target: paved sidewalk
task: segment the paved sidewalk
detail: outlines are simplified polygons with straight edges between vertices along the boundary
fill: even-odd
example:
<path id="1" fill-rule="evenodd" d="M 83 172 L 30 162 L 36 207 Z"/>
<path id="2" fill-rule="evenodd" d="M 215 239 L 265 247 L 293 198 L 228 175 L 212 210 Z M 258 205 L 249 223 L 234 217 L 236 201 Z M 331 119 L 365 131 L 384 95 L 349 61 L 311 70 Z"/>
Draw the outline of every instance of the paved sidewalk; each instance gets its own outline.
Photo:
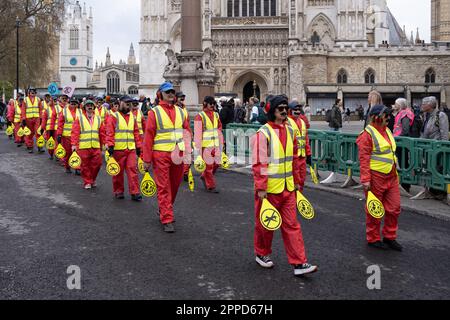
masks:
<path id="1" fill-rule="evenodd" d="M 401 200 L 403 209 L 406 209 L 418 214 L 432 217 L 441 220 L 450 221 L 450 206 L 443 201 L 431 199 L 423 200 L 409 200 L 410 196 L 402 192 L 402 196 Z M 340 174 L 336 174 L 337 182 L 328 185 L 320 184 L 316 185 L 312 182 L 308 172 L 307 182 L 305 186 L 310 189 L 325 191 L 357 199 L 361 201 L 365 201 L 362 189 L 357 187 L 342 188 L 342 186 L 346 180 L 346 176 Z M 230 168 L 230 170 L 248 175 L 252 175 L 251 166 L 241 166 L 237 165 Z M 323 181 L 329 176 L 331 172 L 325 172 L 319 171 L 320 176 L 319 181 Z M 418 186 L 412 186 L 411 193 L 413 196 L 419 193 L 422 188 Z M 355 176 L 354 180 L 359 183 L 359 178 Z"/>

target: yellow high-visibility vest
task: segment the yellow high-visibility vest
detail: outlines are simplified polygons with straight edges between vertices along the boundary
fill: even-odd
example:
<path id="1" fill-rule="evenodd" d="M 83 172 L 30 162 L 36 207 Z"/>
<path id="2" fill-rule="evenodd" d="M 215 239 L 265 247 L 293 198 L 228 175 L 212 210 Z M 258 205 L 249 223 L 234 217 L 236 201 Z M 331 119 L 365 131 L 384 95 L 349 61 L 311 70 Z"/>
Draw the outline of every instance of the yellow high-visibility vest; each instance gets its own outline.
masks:
<path id="1" fill-rule="evenodd" d="M 124 150 L 135 150 L 136 148 L 134 134 L 135 120 L 132 113 L 130 111 L 128 124 L 123 116 L 118 112 L 112 113 L 112 115 L 116 118 L 115 139 L 115 144 L 114 149 L 119 151 Z"/>
<path id="2" fill-rule="evenodd" d="M 270 156 L 267 173 L 268 177 L 268 185 L 267 193 L 274 194 L 280 194 L 286 189 L 291 192 L 295 190 L 295 186 L 293 174 L 293 165 L 294 131 L 291 127 L 286 125 L 285 127 L 287 135 L 286 150 L 284 148 L 278 136 L 270 125 L 266 124 L 258 131 L 265 135 L 269 143 Z"/>
<path id="3" fill-rule="evenodd" d="M 175 150 L 177 145 L 180 151 L 184 151 L 185 147 L 183 137 L 183 124 L 187 116 L 186 112 L 178 106 L 174 106 L 176 114 L 175 123 L 172 122 L 170 118 L 166 112 L 161 106 L 157 106 L 152 110 L 155 114 L 156 122 L 157 126 L 156 137 L 155 135 L 153 150 L 158 151 L 171 152 Z"/>
<path id="4" fill-rule="evenodd" d="M 19 101 L 15 101 L 15 110 L 14 123 L 20 123 L 21 121 L 21 115 L 22 111 L 20 106 L 18 102 Z"/>
<path id="5" fill-rule="evenodd" d="M 389 128 L 385 128 L 391 143 L 391 145 L 374 126 L 368 125 L 365 130 L 371 135 L 373 142 L 373 148 L 371 156 L 370 165 L 370 169 L 384 174 L 389 174 L 396 165 L 396 157 L 395 153 L 396 149 L 396 143 L 394 138 Z"/>
<path id="6" fill-rule="evenodd" d="M 62 136 L 65 137 L 71 137 L 71 134 L 74 120 L 76 119 L 76 115 L 75 118 L 74 118 L 70 110 L 69 111 L 69 107 L 65 107 L 63 111 L 63 114 L 65 121 L 63 129 L 63 133 Z"/>
<path id="7" fill-rule="evenodd" d="M 138 125 L 139 130 L 139 134 L 142 135 L 144 134 L 142 123 L 142 120 L 144 116 L 141 110 L 137 110 L 136 120 Z"/>
<path id="8" fill-rule="evenodd" d="M 47 113 L 47 122 L 45 130 L 47 131 L 51 130 L 51 120 L 53 116 L 54 111 L 53 110 L 50 105 L 48 105 L 46 101 L 43 101 L 44 106 L 43 111 Z M 56 121 L 54 130 L 57 130 L 57 121 Z"/>
<path id="9" fill-rule="evenodd" d="M 304 121 L 300 118 L 299 119 L 301 122 L 302 127 L 300 131 L 300 129 L 297 124 L 295 120 L 291 118 L 288 118 L 288 122 L 290 126 L 294 129 L 294 134 L 297 140 L 299 149 L 298 152 L 298 156 L 301 157 L 305 158 L 306 156 L 306 133 L 307 133 L 306 129 L 306 125 Z"/>
<path id="10" fill-rule="evenodd" d="M 214 122 L 212 122 L 208 115 L 207 116 L 206 112 L 202 112 L 199 114 L 201 117 L 203 122 L 203 126 L 202 147 L 204 148 L 215 147 L 219 147 L 219 132 L 218 128 L 219 116 L 215 111 L 213 114 L 214 118 Z"/>
<path id="11" fill-rule="evenodd" d="M 92 125 L 86 116 L 80 111 L 78 118 L 80 125 L 80 132 L 79 149 L 83 150 L 84 149 L 100 149 L 100 143 L 99 132 L 102 121 L 100 116 L 95 115 L 93 120 Z"/>
<path id="12" fill-rule="evenodd" d="M 35 97 L 34 102 L 33 104 L 28 96 L 25 100 L 26 106 L 26 117 L 27 119 L 38 118 L 40 117 L 39 110 L 39 98 Z"/>
<path id="13" fill-rule="evenodd" d="M 104 122 L 105 120 L 106 111 L 105 107 L 102 107 L 101 112 L 97 109 L 99 108 L 95 108 L 95 114 L 96 116 L 100 116 L 101 117 L 101 121 Z"/>

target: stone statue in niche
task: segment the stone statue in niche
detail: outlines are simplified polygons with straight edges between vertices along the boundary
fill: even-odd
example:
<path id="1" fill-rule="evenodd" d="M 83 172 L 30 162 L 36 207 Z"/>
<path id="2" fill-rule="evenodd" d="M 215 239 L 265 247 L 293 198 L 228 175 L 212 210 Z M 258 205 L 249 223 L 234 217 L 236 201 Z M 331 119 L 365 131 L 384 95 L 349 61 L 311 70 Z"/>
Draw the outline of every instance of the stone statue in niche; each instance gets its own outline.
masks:
<path id="1" fill-rule="evenodd" d="M 281 81 L 282 93 L 286 93 L 287 76 L 287 72 L 286 69 L 283 68 L 282 70 Z"/>
<path id="2" fill-rule="evenodd" d="M 277 89 L 278 89 L 279 81 L 280 80 L 279 77 L 279 73 L 278 69 L 275 69 L 274 72 L 274 84 L 276 88 Z"/>
<path id="3" fill-rule="evenodd" d="M 215 68 L 214 63 L 217 56 L 217 54 L 210 48 L 206 48 L 201 59 L 198 63 L 197 66 L 197 70 L 211 71 L 215 71 Z"/>
<path id="4" fill-rule="evenodd" d="M 180 66 L 178 58 L 178 55 L 174 53 L 175 52 L 171 49 L 168 49 L 165 54 L 168 60 L 168 64 L 165 69 L 165 72 L 176 71 L 180 70 Z"/>
<path id="5" fill-rule="evenodd" d="M 225 87 L 226 86 L 227 78 L 227 74 L 225 69 L 222 69 L 221 76 L 221 86 Z"/>

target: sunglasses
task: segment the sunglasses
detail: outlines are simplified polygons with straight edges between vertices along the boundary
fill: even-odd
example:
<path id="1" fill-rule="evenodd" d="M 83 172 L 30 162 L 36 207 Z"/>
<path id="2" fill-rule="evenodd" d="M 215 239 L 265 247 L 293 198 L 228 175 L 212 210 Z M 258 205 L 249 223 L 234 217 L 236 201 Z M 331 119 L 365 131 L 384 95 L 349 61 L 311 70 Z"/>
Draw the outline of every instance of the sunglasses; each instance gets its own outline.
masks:
<path id="1" fill-rule="evenodd" d="M 166 94 L 175 94 L 176 93 L 175 90 L 168 90 L 170 91 L 165 91 Z"/>
<path id="2" fill-rule="evenodd" d="M 287 111 L 288 111 L 288 107 L 277 107 L 276 109 L 280 112 Z"/>

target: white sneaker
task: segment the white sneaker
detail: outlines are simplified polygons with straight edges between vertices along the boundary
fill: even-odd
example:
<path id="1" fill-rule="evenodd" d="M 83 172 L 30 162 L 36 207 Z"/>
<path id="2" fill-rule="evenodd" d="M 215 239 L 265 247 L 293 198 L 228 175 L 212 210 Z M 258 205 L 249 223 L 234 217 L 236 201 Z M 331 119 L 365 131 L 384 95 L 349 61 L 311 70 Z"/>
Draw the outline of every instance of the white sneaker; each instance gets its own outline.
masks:
<path id="1" fill-rule="evenodd" d="M 90 184 L 88 184 L 84 186 L 84 189 L 89 190 L 87 189 L 92 189 L 92 185 Z"/>
<path id="2" fill-rule="evenodd" d="M 300 276 L 311 273 L 317 272 L 318 268 L 319 267 L 311 265 L 307 263 L 306 264 L 298 265 L 294 267 L 294 275 L 296 276 Z"/>
<path id="3" fill-rule="evenodd" d="M 256 257 L 256 261 L 261 267 L 266 268 L 273 268 L 274 266 L 274 264 L 271 259 L 270 256 L 261 256 L 257 255 Z"/>

